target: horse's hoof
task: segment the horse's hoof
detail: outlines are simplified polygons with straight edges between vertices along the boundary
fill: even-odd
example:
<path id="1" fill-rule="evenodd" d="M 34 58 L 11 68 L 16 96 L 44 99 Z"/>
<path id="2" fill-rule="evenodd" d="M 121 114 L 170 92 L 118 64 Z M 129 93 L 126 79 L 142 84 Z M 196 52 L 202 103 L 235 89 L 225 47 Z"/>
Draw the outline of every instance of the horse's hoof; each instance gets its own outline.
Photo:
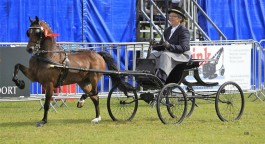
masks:
<path id="1" fill-rule="evenodd" d="M 45 121 L 41 121 L 36 123 L 36 127 L 42 127 L 47 123 Z"/>
<path id="2" fill-rule="evenodd" d="M 18 80 L 17 78 L 13 78 L 12 81 L 15 82 L 16 86 L 20 89 L 24 89 L 25 87 L 25 82 L 22 80 Z"/>
<path id="3" fill-rule="evenodd" d="M 91 123 L 97 124 L 101 121 L 101 117 L 99 115 L 99 117 L 92 120 Z"/>
<path id="4" fill-rule="evenodd" d="M 25 83 L 22 79 L 20 82 L 19 80 L 18 86 L 20 89 L 24 89 L 25 87 Z"/>
<path id="5" fill-rule="evenodd" d="M 84 104 L 85 100 L 79 100 L 77 104 L 77 108 L 82 108 Z"/>

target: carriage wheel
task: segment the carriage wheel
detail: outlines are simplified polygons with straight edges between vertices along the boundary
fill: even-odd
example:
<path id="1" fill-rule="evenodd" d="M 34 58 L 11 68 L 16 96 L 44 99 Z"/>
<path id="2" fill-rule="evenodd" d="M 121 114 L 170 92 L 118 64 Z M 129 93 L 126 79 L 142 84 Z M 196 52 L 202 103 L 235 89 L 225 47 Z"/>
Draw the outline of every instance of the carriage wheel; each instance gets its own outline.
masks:
<path id="1" fill-rule="evenodd" d="M 167 124 L 179 124 L 182 122 L 186 115 L 187 105 L 186 95 L 184 91 L 178 84 L 174 83 L 169 83 L 163 87 L 158 97 L 157 98 L 157 112 L 158 116 L 162 123 Z"/>
<path id="2" fill-rule="evenodd" d="M 239 85 L 233 82 L 227 82 L 223 84 L 222 84 L 218 90 L 216 96 L 215 102 L 215 106 L 216 112 L 220 120 L 226 122 L 226 121 L 230 121 L 239 120 L 243 114 L 245 102 L 244 101 L 244 96 L 242 90 Z"/>
<path id="3" fill-rule="evenodd" d="M 186 117 L 190 117 L 194 110 L 196 104 L 195 103 L 195 93 L 192 87 L 190 89 L 191 92 L 188 92 L 187 101 L 187 112 Z"/>
<path id="4" fill-rule="evenodd" d="M 122 90 L 121 92 L 118 88 L 117 89 L 118 85 L 115 85 L 110 91 L 108 95 L 107 102 L 107 106 L 108 112 L 113 121 L 127 121 L 132 120 L 135 115 L 137 111 L 138 105 L 137 95 L 135 90 L 131 92 L 128 92 L 126 96 Z"/>

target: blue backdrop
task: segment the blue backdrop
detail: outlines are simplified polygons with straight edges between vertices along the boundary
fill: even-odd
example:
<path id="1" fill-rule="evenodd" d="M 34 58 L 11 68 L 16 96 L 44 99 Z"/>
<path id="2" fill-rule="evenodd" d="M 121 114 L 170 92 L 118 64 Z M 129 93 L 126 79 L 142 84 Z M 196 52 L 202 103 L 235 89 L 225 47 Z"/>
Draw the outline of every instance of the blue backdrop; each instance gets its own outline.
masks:
<path id="1" fill-rule="evenodd" d="M 60 37 L 57 38 L 57 41 L 88 42 L 130 42 L 136 40 L 136 0 L 82 0 L 47 0 L 43 1 L 29 0 L 0 0 L 0 42 L 26 42 L 27 40 L 25 33 L 29 25 L 29 17 L 33 18 L 37 15 L 41 19 L 46 21 L 51 26 L 55 33 L 60 33 Z M 226 35 L 229 40 L 248 39 L 253 39 L 258 41 L 265 38 L 265 33 L 264 29 L 265 25 L 265 0 L 198 0 L 198 2 L 209 16 L 222 31 Z M 218 34 L 211 25 L 207 22 L 203 16 L 199 15 L 199 24 L 213 40 L 219 38 Z"/>
<path id="2" fill-rule="evenodd" d="M 265 38 L 265 29 L 264 31 L 265 25 L 265 0 L 198 0 L 199 4 L 213 21 L 221 30 L 225 34 L 229 40 L 233 40 L 252 39 L 258 41 Z M 214 40 L 218 40 L 219 38 L 218 34 L 214 28 L 212 27 L 210 23 L 206 21 L 204 16 L 199 15 L 199 23 L 203 30 L 208 34 L 210 38 Z"/>
<path id="3" fill-rule="evenodd" d="M 29 17 L 34 19 L 36 15 L 42 20 L 44 20 L 48 23 L 55 33 L 59 33 L 60 35 L 57 39 L 57 41 L 79 42 L 130 42 L 135 41 L 136 13 L 136 0 L 130 0 L 128 1 L 120 0 L 47 0 L 43 1 L 31 0 L 0 0 L 0 42 L 27 42 L 28 39 L 25 34 L 30 24 Z"/>

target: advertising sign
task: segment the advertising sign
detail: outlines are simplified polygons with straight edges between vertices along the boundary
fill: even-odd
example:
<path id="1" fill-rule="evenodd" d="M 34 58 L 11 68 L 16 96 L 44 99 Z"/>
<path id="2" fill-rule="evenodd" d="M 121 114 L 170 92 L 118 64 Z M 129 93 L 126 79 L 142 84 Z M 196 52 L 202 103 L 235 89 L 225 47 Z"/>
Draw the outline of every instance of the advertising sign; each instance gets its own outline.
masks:
<path id="1" fill-rule="evenodd" d="M 18 97 L 22 96 L 26 97 L 30 96 L 29 90 L 30 88 L 30 81 L 23 75 L 21 71 L 19 71 L 18 76 L 19 79 L 24 80 L 25 84 L 25 88 L 22 90 L 19 89 L 12 80 L 14 70 L 14 66 L 18 63 L 20 63 L 24 65 L 24 66 L 28 66 L 29 58 L 30 55 L 26 52 L 26 48 L 24 47 L 0 47 L 0 97 Z"/>
<path id="2" fill-rule="evenodd" d="M 220 86 L 223 83 L 227 81 L 232 81 L 237 83 L 243 90 L 247 90 L 251 89 L 251 50 L 252 46 L 253 45 L 250 44 L 246 45 L 235 45 L 201 46 L 191 46 L 192 55 L 194 59 L 201 59 L 210 60 L 205 62 L 200 66 L 200 76 L 203 81 L 208 82 L 218 82 Z M 186 80 L 192 81 L 193 77 L 189 76 Z"/>

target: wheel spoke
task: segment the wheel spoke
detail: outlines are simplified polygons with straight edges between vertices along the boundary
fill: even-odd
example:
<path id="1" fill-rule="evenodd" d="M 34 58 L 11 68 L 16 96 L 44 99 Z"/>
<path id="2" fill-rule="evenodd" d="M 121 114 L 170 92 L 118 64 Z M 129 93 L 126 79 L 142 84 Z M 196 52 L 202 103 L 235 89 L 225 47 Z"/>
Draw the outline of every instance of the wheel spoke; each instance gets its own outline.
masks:
<path id="1" fill-rule="evenodd" d="M 126 96 L 125 93 L 120 91 L 117 87 L 118 86 L 116 86 L 112 88 L 109 93 L 107 102 L 107 106 L 110 117 L 115 121 L 124 121 L 131 120 L 135 115 L 138 107 L 138 103 L 136 91 L 131 92 L 127 92 Z"/>
<path id="2" fill-rule="evenodd" d="M 216 111 L 218 116 L 220 120 L 225 121 L 232 121 L 240 119 L 244 109 L 244 97 L 243 93 L 241 89 L 236 83 L 232 82 L 227 82 L 220 86 L 220 87 L 217 93 L 216 99 L 215 104 L 216 102 Z"/>
<path id="3" fill-rule="evenodd" d="M 186 106 L 187 102 L 186 101 L 186 97 L 185 93 L 180 86 L 174 83 L 172 83 L 165 86 L 164 87 L 161 91 L 158 97 L 157 107 L 157 111 L 159 118 L 163 124 L 180 124 L 183 120 L 185 117 L 186 110 Z"/>

